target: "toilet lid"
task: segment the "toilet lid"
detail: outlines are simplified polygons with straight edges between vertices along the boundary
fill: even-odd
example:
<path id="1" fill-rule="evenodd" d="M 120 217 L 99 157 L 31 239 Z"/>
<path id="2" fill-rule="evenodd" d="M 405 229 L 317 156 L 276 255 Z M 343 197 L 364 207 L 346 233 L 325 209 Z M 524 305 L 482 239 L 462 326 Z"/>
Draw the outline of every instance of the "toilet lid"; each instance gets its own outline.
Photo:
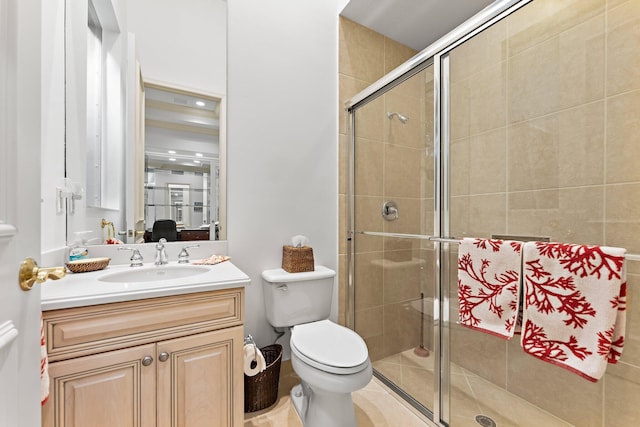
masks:
<path id="1" fill-rule="evenodd" d="M 345 327 L 336 324 L 328 320 L 320 321 L 297 325 L 293 328 L 290 342 L 292 351 L 304 361 L 319 369 L 330 372 L 347 374 L 357 372 L 365 368 L 369 362 L 367 346 L 362 338 L 355 332 Z"/>

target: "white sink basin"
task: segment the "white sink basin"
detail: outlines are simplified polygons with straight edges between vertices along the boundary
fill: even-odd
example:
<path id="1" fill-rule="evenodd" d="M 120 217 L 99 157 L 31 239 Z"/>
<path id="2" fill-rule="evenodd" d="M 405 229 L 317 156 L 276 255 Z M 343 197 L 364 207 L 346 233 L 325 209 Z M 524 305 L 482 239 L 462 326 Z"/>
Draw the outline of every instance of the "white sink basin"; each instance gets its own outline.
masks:
<path id="1" fill-rule="evenodd" d="M 185 278 L 209 272 L 209 267 L 188 265 L 178 265 L 166 266 L 162 266 L 143 267 L 141 268 L 131 267 L 125 271 L 122 271 L 106 274 L 96 280 L 110 283 L 134 283 L 162 281 Z"/>

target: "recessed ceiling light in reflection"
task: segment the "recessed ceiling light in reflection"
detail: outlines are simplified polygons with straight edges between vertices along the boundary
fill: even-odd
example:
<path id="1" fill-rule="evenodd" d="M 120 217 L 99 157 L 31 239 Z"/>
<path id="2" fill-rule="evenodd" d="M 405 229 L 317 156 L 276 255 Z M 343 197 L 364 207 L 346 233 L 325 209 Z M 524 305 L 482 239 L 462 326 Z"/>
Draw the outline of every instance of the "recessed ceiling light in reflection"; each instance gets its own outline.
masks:
<path id="1" fill-rule="evenodd" d="M 194 163 L 198 164 L 202 163 L 198 160 L 193 160 Z"/>
<path id="2" fill-rule="evenodd" d="M 201 153 L 195 153 L 196 157 L 203 157 L 203 154 Z"/>
<path id="3" fill-rule="evenodd" d="M 172 150 L 170 150 L 169 149 L 168 154 L 176 154 L 176 151 Z"/>
<path id="4" fill-rule="evenodd" d="M 205 102 L 201 101 L 196 101 L 196 105 L 201 107 L 205 106 Z"/>
<path id="5" fill-rule="evenodd" d="M 169 158 L 169 161 L 176 161 L 176 159 L 174 158 Z"/>

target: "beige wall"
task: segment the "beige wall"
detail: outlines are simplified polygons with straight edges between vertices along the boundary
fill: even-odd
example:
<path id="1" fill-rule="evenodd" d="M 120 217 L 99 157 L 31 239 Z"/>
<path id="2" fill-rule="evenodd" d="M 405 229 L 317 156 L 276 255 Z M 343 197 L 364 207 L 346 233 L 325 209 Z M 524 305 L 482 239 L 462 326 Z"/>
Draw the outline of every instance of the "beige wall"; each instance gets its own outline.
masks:
<path id="1" fill-rule="evenodd" d="M 355 155 L 356 171 L 355 220 L 360 230 L 421 234 L 431 234 L 433 226 L 433 143 L 430 149 L 431 156 L 425 156 L 427 140 L 424 135 L 433 133 L 433 74 L 431 70 L 421 72 L 356 111 L 357 132 Z M 424 287 L 431 286 L 427 294 L 433 294 L 432 280 L 426 280 L 434 268 L 426 266 L 432 258 L 429 252 L 421 248 L 418 240 L 396 239 L 355 235 L 355 261 L 358 284 L 355 290 L 355 329 L 367 342 L 371 359 L 375 361 L 400 351 L 416 347 L 420 342 L 420 318 L 418 309 L 409 307 L 413 300 L 417 304 Z M 415 51 L 353 22 L 341 19 L 340 98 L 345 101 L 414 55 Z M 346 244 L 340 247 L 341 267 L 340 282 L 341 310 L 341 321 L 344 321 L 346 305 Z M 341 110 L 341 171 L 346 172 L 348 114 Z M 400 214 L 398 220 L 390 222 L 382 220 L 381 206 L 387 199 L 396 202 Z M 341 208 L 340 229 L 342 238 L 346 230 L 345 193 L 347 189 L 347 174 L 341 175 Z M 387 112 L 398 112 L 409 119 L 403 124 L 397 117 L 389 118 Z"/>
<path id="2" fill-rule="evenodd" d="M 392 233 L 433 235 L 433 211 L 434 173 L 433 138 L 427 137 L 433 134 L 433 72 L 430 68 L 417 74 L 373 101 L 356 109 L 355 168 L 355 222 L 357 230 Z M 420 346 L 420 296 L 422 291 L 427 297 L 433 294 L 433 244 L 428 242 L 422 247 L 422 240 L 389 238 L 355 235 L 355 272 L 357 284 L 355 291 L 355 329 L 366 340 L 372 361 Z M 394 201 L 398 210 L 398 218 L 392 221 L 385 221 L 380 213 L 384 201 Z M 431 324 L 425 324 L 426 340 L 433 336 Z M 397 113 L 409 119 L 403 123 L 396 115 L 389 117 L 389 113 Z M 433 348 L 428 341 L 426 347 Z"/>
<path id="3" fill-rule="evenodd" d="M 339 322 L 346 324 L 347 292 L 347 247 L 346 243 L 347 217 L 346 195 L 348 187 L 348 117 L 343 104 L 352 97 L 372 84 L 415 54 L 414 50 L 345 18 L 340 17 L 339 31 L 339 142 L 339 264 Z M 370 135 L 384 135 L 384 105 L 377 101 L 373 120 L 374 128 Z M 378 316 L 370 326 L 375 325 L 371 330 L 382 331 L 382 316 Z M 380 287 L 376 295 L 369 295 L 374 299 L 379 298 Z M 379 205 L 375 210 L 379 210 Z"/>

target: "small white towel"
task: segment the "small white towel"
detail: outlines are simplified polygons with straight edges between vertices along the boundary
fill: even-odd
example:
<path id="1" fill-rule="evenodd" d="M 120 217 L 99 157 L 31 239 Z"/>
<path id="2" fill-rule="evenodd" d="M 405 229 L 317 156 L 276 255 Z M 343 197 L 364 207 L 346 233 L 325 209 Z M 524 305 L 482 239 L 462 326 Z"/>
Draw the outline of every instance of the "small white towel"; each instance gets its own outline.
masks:
<path id="1" fill-rule="evenodd" d="M 266 369 L 266 362 L 262 353 L 255 344 L 244 344 L 244 371 L 245 375 L 250 376 L 254 376 Z"/>
<path id="2" fill-rule="evenodd" d="M 458 283 L 459 321 L 461 325 L 473 329 L 482 331 L 504 339 L 509 339 L 513 336 L 518 316 L 520 289 L 521 253 L 522 242 L 490 239 L 465 238 L 460 242 L 458 261 Z"/>
<path id="3" fill-rule="evenodd" d="M 222 255 L 218 255 L 214 254 L 208 258 L 200 260 L 196 260 L 191 263 L 194 265 L 214 265 L 225 261 L 230 260 L 230 257 Z"/>
<path id="4" fill-rule="evenodd" d="M 608 363 L 616 363 L 621 355 L 624 339 L 626 304 L 625 249 L 618 248 L 557 243 L 530 242 L 525 244 L 523 251 L 524 298 L 521 344 L 525 352 L 547 362 L 564 368 L 594 382 L 602 377 Z"/>

